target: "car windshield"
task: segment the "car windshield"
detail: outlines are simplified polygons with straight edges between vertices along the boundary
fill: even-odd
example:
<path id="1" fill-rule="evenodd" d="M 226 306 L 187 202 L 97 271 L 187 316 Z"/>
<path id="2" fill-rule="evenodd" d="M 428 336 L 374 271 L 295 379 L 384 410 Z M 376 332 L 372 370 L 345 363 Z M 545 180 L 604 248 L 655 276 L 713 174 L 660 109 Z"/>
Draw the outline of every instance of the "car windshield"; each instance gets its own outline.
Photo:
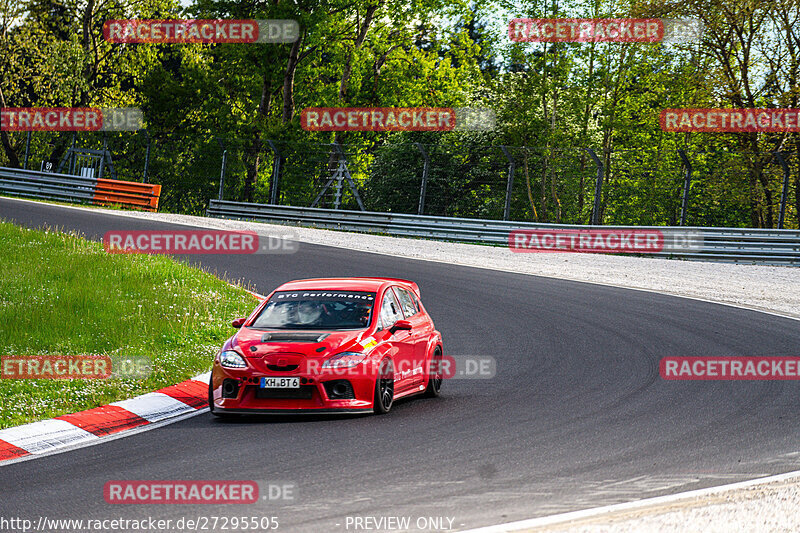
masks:
<path id="1" fill-rule="evenodd" d="M 328 330 L 363 329 L 369 325 L 376 296 L 376 292 L 317 290 L 319 291 L 279 291 L 274 293 L 253 324 L 249 327 L 259 329 L 316 329 Z"/>

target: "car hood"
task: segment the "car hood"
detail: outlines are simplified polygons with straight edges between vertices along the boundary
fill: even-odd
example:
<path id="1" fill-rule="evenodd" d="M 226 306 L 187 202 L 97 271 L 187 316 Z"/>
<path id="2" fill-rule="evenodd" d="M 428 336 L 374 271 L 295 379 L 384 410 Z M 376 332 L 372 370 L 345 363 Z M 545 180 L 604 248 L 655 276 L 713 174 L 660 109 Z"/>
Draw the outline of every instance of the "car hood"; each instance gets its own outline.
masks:
<path id="1" fill-rule="evenodd" d="M 368 334 L 366 330 L 352 331 L 343 331 L 267 330 L 262 330 L 243 328 L 235 335 L 234 342 L 248 359 L 261 359 L 272 354 L 281 353 L 289 353 L 312 357 L 327 357 L 343 351 L 364 351 L 364 345 L 374 340 Z"/>

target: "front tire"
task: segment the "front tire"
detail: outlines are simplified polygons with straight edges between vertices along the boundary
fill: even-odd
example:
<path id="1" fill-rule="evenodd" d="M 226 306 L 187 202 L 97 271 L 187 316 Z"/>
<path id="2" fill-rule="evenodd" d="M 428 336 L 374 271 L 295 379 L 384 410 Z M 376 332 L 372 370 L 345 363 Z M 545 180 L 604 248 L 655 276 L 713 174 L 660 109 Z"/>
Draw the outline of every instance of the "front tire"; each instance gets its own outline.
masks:
<path id="1" fill-rule="evenodd" d="M 381 361 L 379 370 L 375 382 L 375 390 L 374 395 L 373 410 L 375 414 L 385 414 L 389 412 L 392 406 L 394 397 L 394 382 L 393 365 L 391 360 L 387 358 Z"/>

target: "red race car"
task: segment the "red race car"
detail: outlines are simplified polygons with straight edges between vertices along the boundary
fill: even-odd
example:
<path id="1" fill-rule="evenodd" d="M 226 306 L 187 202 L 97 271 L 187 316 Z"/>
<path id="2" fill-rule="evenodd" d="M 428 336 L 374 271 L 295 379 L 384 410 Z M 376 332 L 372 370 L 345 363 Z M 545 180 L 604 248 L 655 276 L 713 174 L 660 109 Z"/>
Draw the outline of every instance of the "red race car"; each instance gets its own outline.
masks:
<path id="1" fill-rule="evenodd" d="M 330 278 L 291 281 L 280 286 L 246 318 L 235 319 L 232 326 L 242 328 L 225 343 L 214 361 L 209 387 L 209 406 L 213 415 L 294 413 L 299 412 L 326 413 L 389 412 L 395 399 L 418 394 L 434 397 L 439 395 L 442 382 L 442 338 L 422 304 L 418 285 L 411 281 L 389 278 Z"/>

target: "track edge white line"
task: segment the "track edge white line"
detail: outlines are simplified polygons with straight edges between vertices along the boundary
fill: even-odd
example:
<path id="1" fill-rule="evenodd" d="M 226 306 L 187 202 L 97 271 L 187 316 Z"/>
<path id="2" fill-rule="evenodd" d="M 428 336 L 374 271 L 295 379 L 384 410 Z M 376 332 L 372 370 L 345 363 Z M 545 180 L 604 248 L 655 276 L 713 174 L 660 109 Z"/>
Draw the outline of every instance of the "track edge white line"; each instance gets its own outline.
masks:
<path id="1" fill-rule="evenodd" d="M 747 488 L 759 485 L 780 482 L 800 477 L 800 470 L 781 474 L 753 479 L 722 485 L 639 500 L 563 513 L 464 530 L 458 530 L 462 533 L 511 533 L 533 528 L 538 528 L 565 524 L 569 522 L 611 514 L 617 512 L 643 509 L 648 507 L 674 503 L 684 500 L 707 497 L 725 492 Z"/>

